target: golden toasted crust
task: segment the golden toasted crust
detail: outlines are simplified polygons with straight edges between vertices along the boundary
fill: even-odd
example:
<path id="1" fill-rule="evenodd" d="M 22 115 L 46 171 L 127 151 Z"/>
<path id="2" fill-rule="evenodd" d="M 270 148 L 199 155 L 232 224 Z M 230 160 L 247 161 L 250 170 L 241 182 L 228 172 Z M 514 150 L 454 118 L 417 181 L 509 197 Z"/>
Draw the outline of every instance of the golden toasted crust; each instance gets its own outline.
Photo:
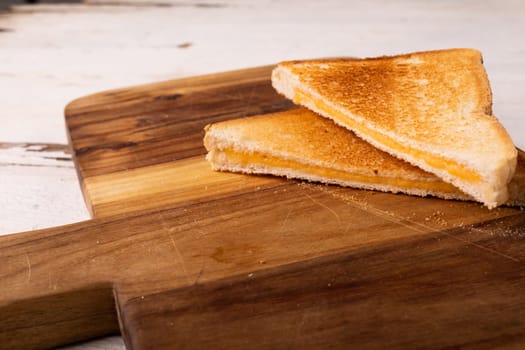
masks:
<path id="1" fill-rule="evenodd" d="M 472 49 L 453 49 L 367 59 L 346 59 L 295 61 L 280 63 L 271 76 L 275 88 L 289 98 L 354 131 L 359 136 L 381 149 L 437 175 L 446 181 L 452 183 L 490 207 L 503 203 L 507 198 L 507 185 L 513 175 L 516 163 L 516 151 L 510 138 L 502 126 L 491 113 L 491 91 L 480 53 Z M 479 175 L 480 179 L 473 182 L 462 179 L 444 167 L 436 167 L 429 158 L 446 160 Z M 394 143 L 406 147 L 401 150 Z"/>
<path id="2" fill-rule="evenodd" d="M 472 198 L 453 186 L 445 183 L 435 176 L 379 150 L 331 121 L 303 108 L 288 111 L 227 121 L 207 126 L 204 142 L 209 153 L 207 158 L 216 170 L 261 174 L 269 174 L 358 188 L 404 193 L 421 196 L 433 195 L 440 198 L 465 200 Z M 333 169 L 355 175 L 359 175 L 360 179 L 351 181 L 342 177 L 321 176 L 311 171 L 312 167 L 319 167 L 327 169 Z M 512 205 L 525 205 L 525 194 L 513 190 Z M 277 166 L 271 162 L 276 159 L 303 165 L 299 168 Z M 515 186 L 519 189 L 525 181 L 525 166 L 522 166 L 522 176 Z M 249 161 L 239 161 L 229 150 L 246 157 Z M 395 186 L 398 181 L 405 182 L 405 186 Z"/>
<path id="3" fill-rule="evenodd" d="M 304 108 L 298 108 L 289 111 L 246 118 L 226 121 L 206 127 L 205 145 L 208 149 L 215 148 L 223 149 L 232 147 L 245 153 L 262 151 L 286 159 L 295 159 L 306 160 L 310 163 L 322 166 L 344 169 L 349 168 L 353 171 L 372 176 L 380 172 L 385 175 L 396 176 L 399 171 L 408 172 L 415 177 L 425 177 L 434 178 L 434 176 L 399 159 L 393 157 L 369 144 L 344 128 Z M 215 143 L 213 147 L 209 144 L 212 136 Z"/>

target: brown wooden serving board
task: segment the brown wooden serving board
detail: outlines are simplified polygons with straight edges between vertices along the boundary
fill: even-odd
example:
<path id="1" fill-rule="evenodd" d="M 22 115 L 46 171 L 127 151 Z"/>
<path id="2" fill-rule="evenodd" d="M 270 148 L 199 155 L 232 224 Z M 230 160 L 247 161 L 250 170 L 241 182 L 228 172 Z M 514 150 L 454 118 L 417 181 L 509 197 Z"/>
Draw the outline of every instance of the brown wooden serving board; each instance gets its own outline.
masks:
<path id="1" fill-rule="evenodd" d="M 429 348 L 525 348 L 525 213 L 518 209 L 501 208 L 490 211 L 478 204 L 340 188 L 265 177 L 212 172 L 204 159 L 203 128 L 207 123 L 288 109 L 293 105 L 274 92 L 269 81 L 271 66 L 103 92 L 74 101 L 66 109 L 67 126 L 84 195 L 94 219 L 61 227 L 0 237 L 0 349 L 46 348 L 119 332 L 119 327 L 129 349 L 294 349 L 377 348 L 384 349 Z"/>

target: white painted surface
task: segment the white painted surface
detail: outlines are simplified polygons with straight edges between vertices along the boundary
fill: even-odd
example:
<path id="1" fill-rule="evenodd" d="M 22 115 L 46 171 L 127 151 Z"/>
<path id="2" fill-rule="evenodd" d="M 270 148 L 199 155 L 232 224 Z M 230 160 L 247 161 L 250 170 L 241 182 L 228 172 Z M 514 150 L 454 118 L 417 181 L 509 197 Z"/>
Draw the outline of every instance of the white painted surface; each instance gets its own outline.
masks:
<path id="1" fill-rule="evenodd" d="M 15 143 L 66 143 L 63 113 L 64 105 L 74 98 L 93 92 L 129 85 L 272 63 L 287 59 L 329 56 L 370 56 L 449 47 L 475 47 L 483 52 L 494 95 L 494 111 L 507 128 L 517 145 L 525 150 L 525 120 L 522 116 L 525 101 L 525 1 L 511 1 L 450 0 L 440 1 L 395 0 L 391 1 L 317 1 L 313 0 L 273 1 L 240 1 L 112 0 L 113 5 L 103 5 L 110 0 L 89 0 L 82 4 L 59 4 L 16 7 L 12 13 L 0 15 L 0 35 L 0 143 L 5 143 L 0 148 L 0 234 L 70 223 L 88 218 L 71 161 L 46 159 L 61 156 L 44 152 L 35 154 Z M 122 340 L 114 337 L 74 348 L 79 349 L 123 349 Z"/>
<path id="2" fill-rule="evenodd" d="M 70 155 L 61 150 L 46 150 L 46 145 L 34 144 L 30 145 L 18 144 L 0 144 L 0 209 L 0 234 L 32 230 L 46 226 L 57 226 L 69 222 L 82 221 L 88 217 L 88 213 L 84 205 L 74 166 Z"/>

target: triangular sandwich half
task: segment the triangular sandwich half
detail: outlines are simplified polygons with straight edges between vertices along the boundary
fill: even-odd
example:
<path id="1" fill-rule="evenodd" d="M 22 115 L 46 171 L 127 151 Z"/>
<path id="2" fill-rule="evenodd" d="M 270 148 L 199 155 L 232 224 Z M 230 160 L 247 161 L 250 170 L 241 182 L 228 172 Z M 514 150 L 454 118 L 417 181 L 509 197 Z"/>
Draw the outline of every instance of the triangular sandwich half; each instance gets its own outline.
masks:
<path id="1" fill-rule="evenodd" d="M 226 121 L 207 126 L 204 141 L 205 146 L 208 151 L 207 158 L 214 170 L 259 174 L 268 174 L 357 188 L 423 196 L 431 195 L 442 198 L 468 200 L 472 198 L 450 184 L 443 181 L 435 176 L 379 150 L 346 129 L 304 108 L 299 108 L 293 110 L 259 116 Z M 512 197 L 508 204 L 525 205 L 525 193 L 519 193 L 524 190 L 525 175 L 512 188 Z M 524 166 L 521 173 L 525 174 Z"/>
<path id="2" fill-rule="evenodd" d="M 508 197 L 507 186 L 515 171 L 517 152 L 510 137 L 491 111 L 491 91 L 480 53 L 472 49 L 453 49 L 447 50 L 424 52 L 396 56 L 364 59 L 334 59 L 282 62 L 273 70 L 272 82 L 276 90 L 292 100 L 353 131 L 360 137 L 380 149 L 436 175 L 449 183 L 453 184 L 490 208 L 505 202 Z"/>

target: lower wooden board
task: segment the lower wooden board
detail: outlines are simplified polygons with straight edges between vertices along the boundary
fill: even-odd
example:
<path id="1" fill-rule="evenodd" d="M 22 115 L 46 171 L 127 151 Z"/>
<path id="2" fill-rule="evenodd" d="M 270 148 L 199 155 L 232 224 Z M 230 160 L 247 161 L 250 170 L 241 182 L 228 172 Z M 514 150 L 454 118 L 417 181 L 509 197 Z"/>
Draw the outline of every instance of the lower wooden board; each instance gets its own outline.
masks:
<path id="1" fill-rule="evenodd" d="M 202 141 L 204 125 L 226 119 L 284 110 L 294 106 L 274 92 L 269 81 L 271 66 L 105 92 L 79 99 L 65 108 L 68 131 L 84 195 L 94 219 L 62 227 L 0 237 L 0 316 L 0 348 L 45 348 L 117 332 L 120 328 L 129 349 L 200 348 L 207 346 L 226 349 L 323 348 L 441 348 L 446 347 L 483 348 L 519 348 L 525 345 L 525 213 L 513 207 L 489 210 L 475 203 L 423 198 L 305 183 L 277 178 L 213 172 L 205 162 Z"/>
<path id="2" fill-rule="evenodd" d="M 130 300 L 123 306 L 123 312 L 126 329 L 141 329 L 141 336 L 131 334 L 127 338 L 132 348 L 169 348 L 175 344 L 180 348 L 263 349 L 290 349 L 349 348 L 372 349 L 443 348 L 522 348 L 525 335 L 523 316 L 525 312 L 523 271 L 515 259 L 525 257 L 523 250 L 509 241 L 505 251 L 509 258 L 495 257 L 491 251 L 479 252 L 475 245 L 483 244 L 494 227 L 525 225 L 525 216 L 514 217 L 447 232 L 401 239 L 385 244 L 378 244 L 245 275 L 238 276 Z"/>

